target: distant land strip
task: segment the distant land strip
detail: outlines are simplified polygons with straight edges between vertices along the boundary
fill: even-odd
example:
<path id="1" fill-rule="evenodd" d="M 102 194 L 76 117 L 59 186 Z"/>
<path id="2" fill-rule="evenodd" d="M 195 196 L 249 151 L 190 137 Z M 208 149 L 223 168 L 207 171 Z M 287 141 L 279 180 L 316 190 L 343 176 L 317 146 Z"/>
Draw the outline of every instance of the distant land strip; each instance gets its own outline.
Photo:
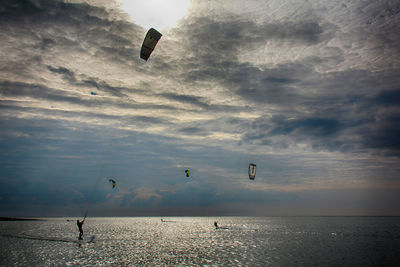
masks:
<path id="1" fill-rule="evenodd" d="M 42 219 L 28 218 L 22 218 L 6 217 L 0 217 L 0 221 L 39 221 Z"/>

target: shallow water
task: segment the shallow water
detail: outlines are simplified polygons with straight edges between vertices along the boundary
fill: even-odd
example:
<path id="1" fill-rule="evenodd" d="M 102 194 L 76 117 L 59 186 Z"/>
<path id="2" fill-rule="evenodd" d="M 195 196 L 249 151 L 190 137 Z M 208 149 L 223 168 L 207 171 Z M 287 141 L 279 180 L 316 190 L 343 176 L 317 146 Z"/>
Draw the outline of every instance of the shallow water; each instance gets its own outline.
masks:
<path id="1" fill-rule="evenodd" d="M 400 217 L 219 217 L 163 217 L 168 222 L 161 222 L 160 217 L 137 217 L 133 218 L 88 218 L 84 226 L 86 240 L 93 236 L 96 238 L 90 243 L 77 243 L 78 232 L 75 218 L 46 218 L 42 221 L 26 221 L 0 222 L 0 265 L 74 265 L 172 265 L 198 265 L 294 266 L 400 266 Z M 212 226 L 215 220 L 222 226 L 228 226 L 229 230 L 217 230 Z"/>

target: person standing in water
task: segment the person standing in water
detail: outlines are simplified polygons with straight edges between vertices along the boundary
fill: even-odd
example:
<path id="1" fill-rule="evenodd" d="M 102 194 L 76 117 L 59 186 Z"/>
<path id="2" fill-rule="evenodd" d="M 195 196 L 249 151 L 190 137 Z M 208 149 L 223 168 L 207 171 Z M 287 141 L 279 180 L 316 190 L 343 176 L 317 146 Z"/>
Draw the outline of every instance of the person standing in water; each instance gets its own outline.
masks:
<path id="1" fill-rule="evenodd" d="M 84 220 L 81 221 L 81 223 L 78 219 L 77 221 L 77 225 L 80 233 L 79 235 L 79 239 L 82 240 L 83 234 L 84 234 L 82 226 L 83 226 Z"/>

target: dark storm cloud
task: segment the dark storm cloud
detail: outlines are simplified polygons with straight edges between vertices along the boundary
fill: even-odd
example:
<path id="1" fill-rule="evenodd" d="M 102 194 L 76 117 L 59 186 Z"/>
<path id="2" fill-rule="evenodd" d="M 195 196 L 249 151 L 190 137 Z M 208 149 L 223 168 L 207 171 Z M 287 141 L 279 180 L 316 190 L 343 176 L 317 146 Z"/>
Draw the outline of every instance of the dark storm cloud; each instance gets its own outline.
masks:
<path id="1" fill-rule="evenodd" d="M 384 91 L 380 92 L 377 96 L 371 99 L 370 103 L 373 104 L 375 103 L 381 105 L 385 106 L 389 106 L 400 107 L 400 89 L 396 89 L 398 90 L 390 91 Z"/>
<path id="2" fill-rule="evenodd" d="M 269 133 L 271 135 L 286 135 L 294 133 L 298 134 L 311 136 L 315 137 L 324 136 L 330 136 L 336 133 L 340 130 L 341 126 L 341 122 L 335 119 L 319 118 L 305 118 L 298 120 L 286 120 L 282 118 L 275 118 L 271 121 L 276 125 Z"/>
<path id="3" fill-rule="evenodd" d="M 42 85 L 36 84 L 31 84 L 19 82 L 0 81 L 0 91 L 1 95 L 6 96 L 27 96 L 38 99 L 45 99 L 55 101 L 67 102 L 79 104 L 89 104 L 89 101 L 86 101 L 77 97 L 72 96 L 66 92 L 62 90 L 58 90 L 46 87 Z"/>
<path id="4" fill-rule="evenodd" d="M 31 50 L 31 54 L 40 53 L 60 53 L 68 55 L 70 53 L 84 53 L 109 60 L 125 64 L 132 65 L 132 61 L 136 60 L 140 48 L 139 44 L 142 38 L 144 30 L 133 24 L 125 21 L 112 18 L 108 12 L 103 8 L 91 6 L 83 3 L 66 3 L 62 1 L 55 0 L 33 1 L 26 0 L 22 1 L 6 1 L 0 2 L 0 21 L 3 26 L 1 31 L 4 32 L 7 38 L 24 38 L 31 41 L 25 43 L 24 50 Z"/>
<path id="5" fill-rule="evenodd" d="M 57 106 L 57 102 L 66 102 L 71 104 L 80 105 L 87 107 L 112 106 L 116 108 L 126 109 L 163 110 L 170 110 L 172 111 L 185 110 L 185 108 L 175 105 L 144 103 L 135 102 L 131 97 L 128 101 L 118 101 L 113 99 L 103 98 L 96 98 L 96 96 L 92 96 L 92 99 L 88 98 L 82 98 L 82 96 L 62 90 L 52 88 L 39 84 L 33 84 L 17 82 L 4 81 L 0 81 L 0 94 L 4 96 L 13 97 L 13 96 L 24 97 L 29 97 L 34 99 L 47 100 L 53 101 L 52 106 Z M 200 106 L 205 109 L 225 111 L 240 110 L 244 109 L 241 107 L 236 107 L 221 105 L 216 105 L 201 103 L 200 98 L 189 96 L 185 96 L 169 93 L 159 95 L 164 97 L 185 103 L 189 103 L 195 106 Z M 117 95 L 123 97 L 120 92 L 124 92 L 133 91 L 137 93 L 147 95 L 145 91 L 138 89 L 108 86 L 105 82 L 101 82 L 98 88 L 101 91 L 106 91 L 113 95 Z M 85 82 L 77 82 L 75 78 L 75 74 L 68 69 L 60 67 L 50 71 L 61 74 L 71 81 L 71 84 L 84 86 L 86 88 Z M 15 101 L 6 105 L 4 99 L 2 108 L 25 110 L 28 108 L 18 108 L 12 104 L 17 104 Z M 161 119 L 154 117 L 148 121 L 159 122 Z M 56 114 L 63 115 L 67 115 L 60 111 L 52 110 L 52 113 L 61 112 Z M 95 112 L 93 112 L 91 116 L 95 116 Z M 150 118 L 143 115 L 142 118 Z M 127 122 L 132 119 L 127 118 Z M 102 115 L 104 119 L 107 116 Z M 109 115 L 109 118 L 114 117 Z"/>
<path id="6" fill-rule="evenodd" d="M 179 129 L 180 132 L 185 134 L 188 135 L 192 135 L 203 136 L 207 135 L 207 133 L 203 128 L 195 127 L 187 127 Z"/>
<path id="7" fill-rule="evenodd" d="M 292 141 L 301 141 L 308 140 L 315 149 L 343 150 L 366 148 L 378 149 L 379 147 L 392 150 L 392 153 L 398 153 L 398 126 L 399 100 L 398 91 L 384 91 L 373 97 L 372 93 L 381 90 L 392 89 L 400 84 L 395 70 L 391 74 L 386 73 L 359 71 L 346 71 L 328 74 L 320 74 L 305 66 L 292 64 L 285 66 L 261 71 L 257 69 L 250 70 L 251 66 L 236 73 L 240 79 L 233 76 L 227 77 L 224 83 L 229 82 L 231 86 L 239 86 L 238 94 L 244 99 L 261 104 L 271 104 L 282 108 L 282 117 L 275 117 L 275 119 L 262 119 L 263 123 L 247 131 L 244 136 L 242 141 L 268 145 L 274 144 L 271 137 L 278 136 L 290 137 Z M 386 117 L 388 112 L 384 110 L 392 107 L 394 116 Z M 287 147 L 280 141 L 274 145 L 278 147 Z M 307 90 L 314 91 L 314 87 L 318 91 L 308 95 Z M 382 120 L 375 120 L 374 116 L 380 116 Z M 312 115 L 304 115 L 304 111 Z M 356 142 L 348 140 L 359 140 Z M 287 74 L 291 71 L 292 75 Z"/>
<path id="8" fill-rule="evenodd" d="M 307 44 L 311 45 L 328 40 L 333 37 L 333 29 L 326 31 L 316 22 L 307 22 L 301 21 L 294 23 L 286 22 L 258 24 L 249 20 L 238 20 L 236 17 L 232 16 L 227 19 L 219 20 L 205 17 L 201 17 L 194 20 L 185 22 L 185 27 L 184 38 L 187 42 L 188 48 L 200 56 L 203 63 L 212 62 L 218 62 L 224 59 L 229 60 L 235 59 L 239 48 L 250 49 L 260 45 L 265 45 L 268 40 L 286 40 L 294 43 Z"/>
<path id="9" fill-rule="evenodd" d="M 80 83 L 76 84 L 78 85 L 82 84 L 83 85 L 86 87 L 91 88 L 95 88 L 98 90 L 106 92 L 114 96 L 121 97 L 126 97 L 126 94 L 125 94 L 120 91 L 126 91 L 126 88 L 111 86 L 105 82 L 95 78 L 87 78 L 89 79 L 84 80 Z"/>
<path id="10" fill-rule="evenodd" d="M 394 156 L 400 156 L 400 110 L 393 114 L 386 115 L 376 120 L 373 124 L 365 125 L 362 129 L 359 134 L 363 137 L 363 145 L 366 147 L 370 147 L 376 149 L 383 149 L 385 153 Z"/>
<path id="11" fill-rule="evenodd" d="M 252 51 L 265 46 L 268 41 L 282 41 L 296 45 L 315 45 L 329 40 L 334 36 L 335 28 L 326 22 L 322 27 L 318 21 L 276 22 L 258 24 L 250 20 L 241 20 L 234 16 L 229 16 L 225 18 L 219 18 L 199 17 L 193 20 L 188 20 L 182 23 L 183 27 L 174 33 L 179 38 L 178 42 L 184 46 L 188 53 L 181 55 L 178 62 L 170 60 L 164 69 L 169 73 L 184 66 L 185 72 L 176 74 L 186 82 L 191 83 L 201 81 L 216 82 L 243 96 L 255 95 L 254 99 L 260 99 L 257 95 L 260 80 L 269 85 L 270 94 L 275 94 L 277 99 L 268 98 L 272 101 L 281 101 L 274 91 L 281 90 L 286 90 L 286 98 L 295 97 L 296 93 L 285 85 L 295 82 L 296 77 L 289 75 L 296 66 L 286 69 L 275 70 L 270 68 L 268 72 L 248 63 L 238 62 L 238 55 L 243 51 Z M 295 74 L 301 75 L 299 68 Z"/>
<path id="12" fill-rule="evenodd" d="M 400 123 L 400 106 L 399 90 L 392 91 L 383 91 L 371 96 L 358 96 L 338 98 L 334 97 L 333 99 L 324 101 L 318 98 L 303 106 L 307 111 L 314 113 L 314 116 L 304 115 L 301 113 L 296 113 L 296 118 L 292 118 L 283 115 L 274 117 L 271 119 L 265 119 L 261 118 L 252 122 L 250 128 L 243 137 L 242 141 L 251 143 L 255 143 L 274 146 L 282 146 L 282 141 L 288 145 L 291 141 L 307 141 L 316 149 L 340 150 L 344 152 L 371 149 L 376 153 L 380 153 L 380 149 L 385 155 L 399 155 L 400 149 L 399 143 Z M 280 140 L 278 143 L 274 143 L 274 137 L 286 137 L 285 141 Z M 322 101 L 324 105 L 317 104 L 318 101 Z"/>
<path id="13" fill-rule="evenodd" d="M 131 92 L 135 92 L 144 95 L 148 94 L 147 91 L 141 89 L 121 87 L 119 86 L 112 86 L 103 80 L 93 77 L 88 77 L 83 74 L 76 74 L 72 71 L 66 68 L 62 67 L 55 68 L 51 66 L 46 67 L 53 73 L 60 74 L 64 80 L 68 82 L 69 84 L 74 86 L 81 87 L 94 90 L 93 89 L 108 93 L 113 96 L 122 97 L 127 97 L 126 93 Z M 169 96 L 171 99 L 175 95 L 169 94 L 163 96 L 168 98 Z M 190 99 L 190 95 L 186 98 Z"/>
<path id="14" fill-rule="evenodd" d="M 312 62 L 295 62 L 262 69 L 249 63 L 239 62 L 238 56 L 241 51 L 255 50 L 261 46 L 265 46 L 268 41 L 281 41 L 288 42 L 294 45 L 315 45 L 330 40 L 334 35 L 336 28 L 326 22 L 323 27 L 316 21 L 305 22 L 301 21 L 295 23 L 287 22 L 281 22 L 258 24 L 249 20 L 239 20 L 233 16 L 226 19 L 220 20 L 203 17 L 185 23 L 181 39 L 190 53 L 178 62 L 184 65 L 186 72 L 182 73 L 182 77 L 186 82 L 207 81 L 212 81 L 220 84 L 231 91 L 248 100 L 266 103 L 281 104 L 293 102 L 299 97 L 294 87 L 305 74 L 313 74 Z"/>
<path id="15" fill-rule="evenodd" d="M 280 104 L 293 104 L 301 98 L 293 86 L 295 82 L 294 77 L 299 75 L 298 73 L 304 71 L 304 66 L 280 66 L 273 69 L 261 70 L 248 64 L 238 64 L 238 69 L 226 78 L 224 82 L 229 86 L 237 86 L 236 93 L 245 99 L 261 103 Z M 293 70 L 290 76 L 287 72 L 289 69 Z"/>
<path id="16" fill-rule="evenodd" d="M 113 96 L 122 97 L 127 97 L 126 93 L 133 93 L 144 95 L 149 95 L 148 91 L 140 89 L 115 86 L 110 85 L 104 81 L 97 78 L 87 77 L 83 74 L 77 75 L 72 71 L 66 68 L 62 67 L 55 68 L 51 66 L 46 67 L 53 73 L 62 75 L 60 76 L 71 85 L 100 91 L 105 92 Z M 226 105 L 214 104 L 210 104 L 207 98 L 190 95 L 185 95 L 177 93 L 163 93 L 159 94 L 155 93 L 153 95 L 175 101 L 185 104 L 189 104 L 192 108 L 196 107 L 200 108 L 205 111 L 210 111 L 210 110 L 223 112 L 244 110 L 244 107 L 239 107 Z M 148 87 L 151 85 L 143 85 L 143 87 Z M 180 108 L 178 104 L 177 108 Z"/>
<path id="17" fill-rule="evenodd" d="M 208 98 L 191 95 L 186 95 L 175 93 L 164 93 L 157 95 L 167 99 L 172 100 L 179 102 L 183 104 L 188 104 L 192 106 L 192 107 L 196 107 L 200 108 L 204 111 L 207 112 L 211 111 L 230 112 L 236 112 L 246 110 L 248 109 L 248 107 L 244 107 L 229 105 L 215 104 L 211 104 Z"/>
<path id="18" fill-rule="evenodd" d="M 376 94 L 357 101 L 359 107 L 360 113 L 368 113 L 369 119 L 360 125 L 357 132 L 362 139 L 362 145 L 365 147 L 370 147 L 376 149 L 382 149 L 384 153 L 393 156 L 400 156 L 400 141 L 399 137 L 400 131 L 400 89 L 396 89 L 391 91 L 385 90 L 381 91 Z"/>
<path id="19" fill-rule="evenodd" d="M 178 132 L 183 133 L 186 135 L 197 136 L 207 136 L 216 133 L 241 134 L 250 127 L 251 121 L 246 119 L 240 119 L 229 116 L 229 112 L 222 117 L 208 120 L 202 120 L 194 122 L 181 123 L 176 126 Z"/>
<path id="20" fill-rule="evenodd" d="M 176 110 L 177 108 L 167 105 L 146 104 L 138 103 L 133 100 L 126 102 L 117 101 L 112 99 L 108 99 L 96 98 L 96 96 L 90 96 L 96 100 L 91 100 L 87 98 L 82 98 L 81 96 L 75 95 L 66 91 L 47 87 L 43 85 L 37 84 L 31 84 L 27 83 L 4 81 L 0 81 L 0 94 L 4 96 L 27 96 L 36 99 L 49 100 L 54 101 L 53 105 L 59 102 L 65 102 L 85 106 L 93 106 L 109 105 L 120 108 L 125 109 L 151 109 L 172 110 Z M 118 88 L 118 90 L 129 90 L 122 88 Z M 110 88 L 114 89 L 113 87 Z"/>
<path id="21" fill-rule="evenodd" d="M 224 19 L 202 17 L 187 22 L 183 29 L 182 38 L 190 52 L 179 61 L 186 66 L 182 77 L 186 82 L 211 81 L 217 83 L 251 104 L 255 103 L 254 110 L 270 106 L 279 111 L 271 119 L 267 117 L 254 121 L 250 128 L 245 126 L 248 122 L 244 121 L 237 126 L 245 131 L 241 141 L 279 147 L 286 147 L 292 142 L 308 142 L 314 149 L 347 151 L 352 150 L 381 148 L 391 150 L 393 154 L 398 152 L 398 141 L 395 137 L 398 132 L 398 90 L 400 83 L 397 69 L 382 71 L 371 71 L 364 69 L 352 69 L 340 71 L 318 72 L 315 67 L 321 64 L 333 64 L 332 57 L 307 57 L 291 62 L 265 66 L 256 66 L 238 59 L 239 52 L 265 45 L 268 41 L 291 43 L 291 45 L 314 46 L 332 40 L 339 28 L 322 20 L 302 21 L 296 23 L 278 22 L 259 24 L 234 18 Z M 205 134 L 204 129 L 210 134 L 213 123 L 205 125 L 188 124 L 181 130 L 191 134 Z M 335 57 L 344 60 L 344 50 L 337 48 L 334 52 Z M 385 29 L 393 34 L 392 26 L 380 25 L 381 29 Z M 196 105 L 203 105 L 196 99 L 185 99 Z M 392 46 L 392 42 L 388 42 L 383 47 Z M 359 32 L 367 36 L 368 30 Z M 386 111 L 390 106 L 394 111 Z M 285 137 L 277 141 L 275 137 Z M 382 118 L 376 121 L 377 116 Z"/>
<path id="22" fill-rule="evenodd" d="M 182 95 L 170 93 L 164 93 L 160 95 L 160 96 L 173 100 L 184 103 L 189 103 L 189 104 L 197 106 L 201 108 L 206 108 L 210 106 L 206 103 L 206 102 L 205 98 L 188 95 Z"/>
<path id="23" fill-rule="evenodd" d="M 80 26 L 84 27 L 90 25 L 80 25 L 79 19 L 86 18 L 89 24 L 94 17 L 88 15 L 91 8 L 90 6 L 82 4 L 68 4 L 61 1 L 32 1 L 28 0 L 18 1 L 6 1 L 1 1 L 0 17 L 3 24 L 12 27 L 21 27 L 27 30 L 32 27 L 32 35 L 35 35 L 40 38 L 43 33 L 40 29 L 44 29 L 51 26 L 51 27 L 63 25 L 67 28 Z M 49 37 L 46 37 L 40 40 L 44 43 L 52 40 L 50 43 L 58 42 Z M 101 10 L 96 8 L 98 12 Z"/>
<path id="24" fill-rule="evenodd" d="M 63 78 L 64 79 L 72 83 L 72 82 L 74 83 L 76 82 L 75 73 L 70 70 L 66 68 L 62 67 L 55 68 L 51 66 L 47 66 L 47 67 L 50 71 L 54 73 L 61 74 Z"/>

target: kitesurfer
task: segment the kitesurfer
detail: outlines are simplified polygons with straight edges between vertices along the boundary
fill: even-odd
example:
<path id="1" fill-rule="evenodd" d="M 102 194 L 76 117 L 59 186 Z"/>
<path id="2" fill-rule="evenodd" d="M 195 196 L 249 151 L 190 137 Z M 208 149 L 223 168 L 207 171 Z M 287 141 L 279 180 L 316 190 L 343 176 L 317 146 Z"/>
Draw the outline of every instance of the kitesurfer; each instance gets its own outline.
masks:
<path id="1" fill-rule="evenodd" d="M 83 229 L 82 227 L 84 223 L 84 221 L 83 219 L 80 223 L 79 218 L 77 221 L 77 225 L 79 229 L 80 234 L 79 235 L 79 240 L 80 240 L 84 239 L 82 237 L 84 233 L 83 234 Z"/>

